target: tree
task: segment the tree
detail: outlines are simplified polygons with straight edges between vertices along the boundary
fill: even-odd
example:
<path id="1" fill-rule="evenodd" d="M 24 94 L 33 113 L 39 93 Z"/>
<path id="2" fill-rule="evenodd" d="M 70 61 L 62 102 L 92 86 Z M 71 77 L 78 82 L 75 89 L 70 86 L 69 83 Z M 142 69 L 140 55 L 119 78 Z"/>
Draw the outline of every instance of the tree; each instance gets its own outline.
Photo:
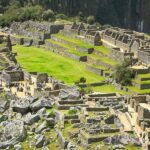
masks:
<path id="1" fill-rule="evenodd" d="M 115 71 L 113 75 L 113 76 L 117 83 L 119 83 L 124 86 L 131 85 L 132 85 L 132 78 L 134 78 L 134 74 L 132 70 L 128 68 L 129 64 L 129 61 L 127 60 L 125 61 L 120 65 L 117 65 L 115 69 Z"/>
<path id="2" fill-rule="evenodd" d="M 45 11 L 44 11 L 42 16 L 43 20 L 47 21 L 51 20 L 49 21 L 54 21 L 55 20 L 55 16 L 54 12 L 50 9 L 49 9 Z"/>
<path id="3" fill-rule="evenodd" d="M 93 16 L 89 16 L 87 19 L 87 23 L 91 25 L 94 24 L 95 20 L 95 17 Z"/>

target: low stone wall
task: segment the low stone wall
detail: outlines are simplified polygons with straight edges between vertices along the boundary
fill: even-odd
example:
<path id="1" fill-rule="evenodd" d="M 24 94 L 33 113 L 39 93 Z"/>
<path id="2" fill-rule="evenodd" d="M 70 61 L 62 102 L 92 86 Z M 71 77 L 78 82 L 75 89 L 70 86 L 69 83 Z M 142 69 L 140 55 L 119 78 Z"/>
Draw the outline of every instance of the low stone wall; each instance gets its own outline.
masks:
<path id="1" fill-rule="evenodd" d="M 52 52 L 60 54 L 60 55 L 68 57 L 74 60 L 79 61 L 86 62 L 87 60 L 87 56 L 78 56 L 70 52 L 68 52 L 68 49 L 60 46 L 51 42 L 47 41 L 45 43 L 48 48 L 48 50 L 51 50 Z"/>
<path id="2" fill-rule="evenodd" d="M 13 44 L 17 44 L 22 45 L 24 44 L 24 39 L 22 38 L 11 37 L 11 40 Z"/>
<path id="3" fill-rule="evenodd" d="M 78 84 L 78 86 L 82 88 L 89 87 L 89 86 L 92 87 L 101 86 L 107 84 L 104 82 L 95 82 L 97 83 L 84 84 Z"/>
<path id="4" fill-rule="evenodd" d="M 73 33 L 69 30 L 61 30 L 60 32 L 61 34 L 70 38 L 76 38 L 76 34 Z"/>
<path id="5" fill-rule="evenodd" d="M 76 44 L 75 43 L 64 40 L 54 35 L 51 35 L 51 39 L 58 42 L 66 44 L 72 46 L 76 47 Z"/>
<path id="6" fill-rule="evenodd" d="M 109 56 L 111 58 L 118 61 L 118 62 L 122 62 L 126 59 L 130 59 L 131 60 L 134 55 L 134 53 L 124 53 L 120 51 L 120 48 L 111 48 Z"/>
<path id="7" fill-rule="evenodd" d="M 50 50 L 57 53 L 67 51 L 67 48 L 62 47 L 58 45 L 48 41 L 45 41 L 46 46 L 50 49 L 48 50 Z"/>
<path id="8" fill-rule="evenodd" d="M 33 41 L 32 45 L 37 46 L 45 44 L 44 43 L 44 41 L 36 40 L 33 39 Z"/>
<path id="9" fill-rule="evenodd" d="M 59 132 L 58 128 L 56 131 L 58 139 L 59 142 L 62 149 L 66 149 L 69 142 L 67 141 L 66 140 L 63 136 L 61 132 L 60 130 Z"/>
<path id="10" fill-rule="evenodd" d="M 97 98 L 108 97 L 116 96 L 116 93 L 106 93 L 102 94 L 89 94 L 89 97 L 93 98 Z"/>
<path id="11" fill-rule="evenodd" d="M 136 83 L 134 81 L 133 85 L 139 89 L 141 90 L 146 89 L 150 89 L 150 83 L 142 83 L 144 84 Z"/>
<path id="12" fill-rule="evenodd" d="M 150 77 L 145 77 L 147 78 L 138 78 L 138 80 L 145 81 L 146 81 L 150 80 Z"/>
<path id="13" fill-rule="evenodd" d="M 93 53 L 101 57 L 102 56 L 108 56 L 100 51 L 96 50 L 95 50 Z"/>
<path id="14" fill-rule="evenodd" d="M 83 100 L 69 100 L 71 101 L 67 100 L 62 100 L 57 102 L 60 102 L 58 103 L 62 105 L 63 104 L 72 104 L 70 105 L 77 104 L 83 104 Z"/>
<path id="15" fill-rule="evenodd" d="M 54 24 L 50 25 L 50 32 L 51 34 L 55 34 L 59 32 L 59 31 L 64 29 L 64 25 L 62 24 Z"/>
<path id="16" fill-rule="evenodd" d="M 94 52 L 94 48 L 85 48 L 77 46 L 76 45 L 76 50 L 82 53 L 91 54 Z"/>
<path id="17" fill-rule="evenodd" d="M 100 69 L 87 65 L 86 64 L 86 69 L 89 71 L 101 76 L 103 76 L 104 70 Z"/>
<path id="18" fill-rule="evenodd" d="M 24 38 L 23 41 L 24 41 L 24 45 L 26 45 L 31 46 L 33 42 L 33 39 Z"/>
<path id="19" fill-rule="evenodd" d="M 69 110 L 71 108 L 69 107 L 74 107 L 75 105 L 75 104 L 71 105 L 72 104 L 68 105 L 62 105 L 57 102 L 55 102 L 56 105 L 59 110 Z M 76 104 L 77 105 L 75 106 L 87 107 L 89 105 L 83 104 Z"/>
<path id="20" fill-rule="evenodd" d="M 66 115 L 65 114 L 64 119 L 70 120 L 68 119 L 78 119 L 78 115 Z"/>
<path id="21" fill-rule="evenodd" d="M 109 107 L 100 107 L 102 108 L 98 107 L 89 107 L 85 109 L 88 111 L 108 111 L 109 109 Z"/>
<path id="22" fill-rule="evenodd" d="M 85 143 L 89 144 L 102 141 L 108 137 L 110 135 L 106 136 L 93 136 L 89 137 L 91 136 L 86 136 L 84 131 L 80 131 L 80 135 L 82 138 L 81 143 L 83 140 L 83 143 L 87 142 Z"/>
<path id="23" fill-rule="evenodd" d="M 103 62 L 99 60 L 96 60 L 90 57 L 86 57 L 89 59 L 87 59 L 89 63 L 96 64 L 97 65 L 101 65 L 105 67 L 107 69 L 113 69 L 113 66 L 109 64 Z"/>
<path id="24" fill-rule="evenodd" d="M 87 56 L 78 56 L 69 52 L 65 51 L 67 52 L 64 52 L 64 56 L 68 57 L 74 60 L 79 61 L 86 62 L 87 60 Z"/>
<path id="25" fill-rule="evenodd" d="M 134 69 L 132 70 L 136 73 L 134 74 L 145 74 L 150 73 L 150 68 L 144 68 L 146 69 L 142 68 L 144 69 Z"/>
<path id="26" fill-rule="evenodd" d="M 37 39 L 25 38 L 11 37 L 11 38 L 13 44 L 24 45 L 25 44 L 26 46 L 26 44 L 30 46 L 32 45 L 37 46 L 44 44 L 44 41 L 39 40 Z"/>

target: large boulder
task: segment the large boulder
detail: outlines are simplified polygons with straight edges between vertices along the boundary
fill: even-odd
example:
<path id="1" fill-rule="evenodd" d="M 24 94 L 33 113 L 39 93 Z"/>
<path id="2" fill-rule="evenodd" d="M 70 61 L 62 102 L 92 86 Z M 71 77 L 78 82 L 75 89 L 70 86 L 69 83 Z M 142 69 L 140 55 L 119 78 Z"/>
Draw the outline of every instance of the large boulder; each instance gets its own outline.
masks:
<path id="1" fill-rule="evenodd" d="M 46 113 L 46 108 L 40 108 L 42 109 L 38 110 L 36 114 L 37 114 L 41 117 L 40 118 L 44 117 L 47 112 Z"/>
<path id="2" fill-rule="evenodd" d="M 3 122 L 0 124 L 2 127 L 2 129 L 0 131 L 0 149 L 5 149 L 5 148 L 13 146 L 22 141 L 26 138 L 26 131 L 24 125 L 24 123 L 23 122 L 19 120 L 14 120 L 16 121 L 7 121 Z"/>
<path id="3" fill-rule="evenodd" d="M 70 87 L 68 87 L 60 91 L 59 95 L 60 99 L 65 100 L 66 99 L 70 99 L 75 100 L 80 98 L 80 93 L 78 88 L 74 86 Z"/>
<path id="4" fill-rule="evenodd" d="M 47 128 L 47 124 L 48 123 L 44 122 L 36 128 L 35 133 L 40 134 L 43 130 Z"/>
<path id="5" fill-rule="evenodd" d="M 37 148 L 39 148 L 43 147 L 44 143 L 46 139 L 45 140 L 45 136 L 40 134 L 40 136 L 39 134 L 36 138 L 36 144 L 35 144 Z"/>
<path id="6" fill-rule="evenodd" d="M 9 108 L 9 106 L 10 102 L 8 100 L 0 99 L 0 113 L 2 113 Z"/>
<path id="7" fill-rule="evenodd" d="M 22 99 L 14 101 L 11 103 L 11 106 L 14 112 L 21 113 L 23 115 L 28 113 L 29 111 L 30 113 L 30 103 L 28 99 Z"/>
<path id="8" fill-rule="evenodd" d="M 32 125 L 34 123 L 38 122 L 40 120 L 40 116 L 37 114 L 32 114 L 28 113 L 25 117 L 24 122 L 27 124 Z"/>
<path id="9" fill-rule="evenodd" d="M 22 150 L 22 148 L 20 144 L 16 144 L 15 146 L 14 144 L 14 150 Z"/>
<path id="10" fill-rule="evenodd" d="M 44 98 L 40 98 L 40 99 L 31 104 L 30 109 L 31 107 L 31 110 L 35 112 L 39 110 L 40 110 L 40 109 L 45 107 L 46 108 L 52 108 L 51 102 L 48 100 Z"/>

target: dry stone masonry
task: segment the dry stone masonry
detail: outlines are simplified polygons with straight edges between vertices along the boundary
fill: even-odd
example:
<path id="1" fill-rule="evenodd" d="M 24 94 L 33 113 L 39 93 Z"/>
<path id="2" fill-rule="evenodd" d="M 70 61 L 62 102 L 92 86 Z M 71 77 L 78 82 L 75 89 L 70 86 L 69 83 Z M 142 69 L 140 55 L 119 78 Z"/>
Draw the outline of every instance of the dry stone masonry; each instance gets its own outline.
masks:
<path id="1" fill-rule="evenodd" d="M 150 95 L 134 95 L 124 96 L 117 93 L 100 93 L 92 92 L 89 94 L 85 94 L 80 91 L 78 86 L 70 86 L 51 77 L 47 73 L 26 72 L 22 69 L 15 58 L 16 54 L 12 52 L 12 46 L 14 43 L 26 46 L 36 45 L 64 56 L 86 63 L 86 68 L 97 75 L 108 77 L 109 81 L 111 76 L 108 71 L 113 70 L 113 65 L 101 60 L 94 60 L 89 56 L 96 55 L 106 59 L 107 54 L 96 50 L 96 46 L 108 46 L 110 52 L 108 58 L 122 62 L 127 58 L 130 59 L 132 65 L 131 67 L 136 73 L 136 79 L 143 81 L 149 81 L 150 77 L 142 77 L 138 74 L 146 74 L 150 73 L 149 46 L 149 39 L 142 34 L 132 31 L 116 28 L 100 29 L 95 26 L 81 23 L 80 24 L 74 23 L 71 25 L 52 24 L 39 22 L 28 21 L 21 23 L 13 23 L 8 31 L 11 35 L 6 37 L 6 40 L 0 48 L 0 56 L 1 60 L 0 65 L 2 68 L 0 74 L 0 105 L 0 149 L 36 149 L 40 148 L 46 150 L 54 148 L 67 150 L 90 149 L 110 149 L 114 150 L 121 149 L 126 149 L 131 146 L 136 149 L 140 149 L 149 150 L 150 146 Z M 82 41 L 91 46 L 88 47 L 79 46 L 76 42 L 72 42 L 59 38 L 57 34 L 65 35 L 66 37 Z M 149 88 L 149 82 L 138 84 L 135 80 L 135 85 L 142 89 Z M 91 86 L 104 85 L 107 83 L 103 82 L 101 83 L 91 83 Z M 70 47 L 63 47 L 60 43 L 69 45 Z M 72 48 L 76 48 L 76 52 L 73 52 Z M 77 55 L 77 52 L 83 55 Z M 84 84 L 81 86 L 90 86 Z M 102 65 L 104 67 L 96 67 Z M 1 39 L 5 36 L 0 36 Z"/>

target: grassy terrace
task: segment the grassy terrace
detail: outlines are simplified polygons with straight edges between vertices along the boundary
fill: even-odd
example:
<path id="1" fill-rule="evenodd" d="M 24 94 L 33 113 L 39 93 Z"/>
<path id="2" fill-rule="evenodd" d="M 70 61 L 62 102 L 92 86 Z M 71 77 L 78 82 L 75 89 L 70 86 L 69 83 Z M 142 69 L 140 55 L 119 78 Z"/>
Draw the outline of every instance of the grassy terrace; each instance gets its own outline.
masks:
<path id="1" fill-rule="evenodd" d="M 75 39 L 64 36 L 61 34 L 59 33 L 54 35 L 59 38 L 72 43 L 77 45 L 78 46 L 85 48 L 89 48 L 93 47 L 96 49 L 94 50 L 101 51 L 103 54 L 108 55 L 109 53 L 109 49 L 103 46 L 94 46 L 86 43 L 78 39 Z"/>
<path id="2" fill-rule="evenodd" d="M 94 87 L 91 89 L 96 92 L 109 93 L 113 93 L 114 92 L 122 94 L 131 94 L 128 92 L 129 93 L 116 89 L 114 86 L 110 85 L 102 85 L 104 86 Z"/>
<path id="3" fill-rule="evenodd" d="M 129 86 L 128 88 L 131 92 L 132 90 L 132 93 L 147 94 L 150 94 L 150 89 L 147 89 L 141 90 L 135 87 L 131 86 Z"/>
<path id="4" fill-rule="evenodd" d="M 46 40 L 52 43 L 60 46 L 64 48 L 68 49 L 68 51 L 78 56 L 82 56 L 86 54 L 81 53 L 77 51 L 76 51 L 75 47 L 62 43 L 55 41 L 51 39 Z"/>
<path id="5" fill-rule="evenodd" d="M 139 74 L 138 77 L 141 78 L 150 78 L 150 73 L 146 74 Z"/>
<path id="6" fill-rule="evenodd" d="M 132 81 L 140 84 L 150 84 L 150 80 L 142 81 L 138 80 L 134 80 Z"/>
<path id="7" fill-rule="evenodd" d="M 15 35 L 14 37 L 19 39 L 19 38 L 32 39 L 34 38 L 26 36 L 19 35 Z"/>
<path id="8" fill-rule="evenodd" d="M 104 81 L 104 77 L 99 76 L 86 70 L 85 65 L 84 63 L 77 62 L 68 58 L 66 60 L 66 58 L 59 55 L 53 53 L 49 51 L 45 51 L 44 49 L 33 47 L 25 47 L 16 45 L 16 46 L 13 47 L 13 51 L 18 53 L 17 60 L 26 71 L 31 72 L 37 71 L 38 72 L 45 72 L 59 80 L 63 80 L 65 82 L 69 84 L 73 84 L 75 81 L 79 80 L 80 77 L 84 77 L 86 78 L 88 83 L 93 82 L 97 82 Z"/>
<path id="9" fill-rule="evenodd" d="M 5 44 L 0 44 L 0 48 L 1 48 L 5 47 Z"/>
<path id="10" fill-rule="evenodd" d="M 93 47 L 96 49 L 94 50 L 101 51 L 103 54 L 108 55 L 109 53 L 109 49 L 103 46 L 93 46 L 82 41 L 78 39 L 69 38 L 65 36 L 64 36 L 61 34 L 55 34 L 55 36 L 59 38 L 74 44 L 77 44 L 75 45 L 81 47 L 85 48 L 89 48 Z M 105 63 L 109 64 L 113 66 L 114 66 L 118 63 L 116 61 L 108 57 L 101 56 L 101 57 L 95 54 L 90 54 L 89 57 L 93 57 L 91 58 L 96 59 Z M 53 43 L 61 46 L 68 49 L 70 52 L 75 54 L 79 56 L 83 56 L 84 54 L 77 51 L 76 52 L 76 48 L 72 46 L 62 43 L 61 43 L 50 39 L 46 41 L 54 42 Z"/>

